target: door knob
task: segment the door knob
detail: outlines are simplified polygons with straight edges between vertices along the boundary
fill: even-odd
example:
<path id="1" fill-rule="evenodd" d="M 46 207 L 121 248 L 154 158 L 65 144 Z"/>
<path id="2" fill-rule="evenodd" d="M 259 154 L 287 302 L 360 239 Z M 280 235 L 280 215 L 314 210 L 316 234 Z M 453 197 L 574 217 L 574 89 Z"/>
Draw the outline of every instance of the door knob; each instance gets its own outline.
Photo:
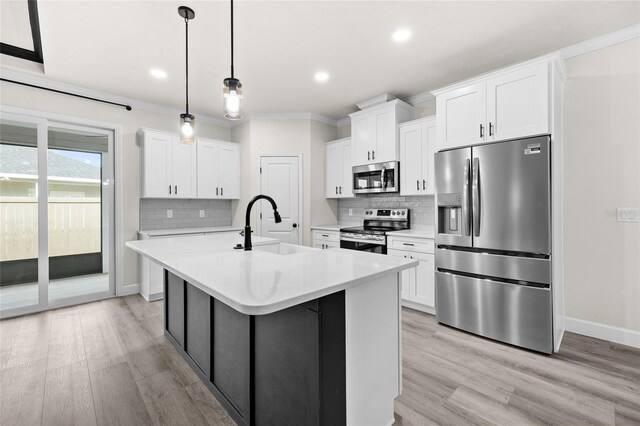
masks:
<path id="1" fill-rule="evenodd" d="M 298 224 L 297 226 L 297 223 L 293 223 L 292 226 L 293 228 L 297 228 Z"/>

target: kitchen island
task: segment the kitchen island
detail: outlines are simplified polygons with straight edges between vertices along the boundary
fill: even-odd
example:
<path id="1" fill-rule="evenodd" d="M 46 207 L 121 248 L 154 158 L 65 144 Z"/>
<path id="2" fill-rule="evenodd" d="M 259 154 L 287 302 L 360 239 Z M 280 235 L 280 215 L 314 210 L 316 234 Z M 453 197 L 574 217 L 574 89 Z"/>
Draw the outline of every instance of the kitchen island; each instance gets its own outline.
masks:
<path id="1" fill-rule="evenodd" d="M 127 242 L 128 247 L 164 267 L 165 305 L 164 326 L 167 337 L 239 425 L 277 424 L 282 425 L 391 425 L 394 421 L 394 399 L 401 391 L 401 362 L 399 272 L 417 265 L 416 261 L 342 249 L 323 250 L 279 243 L 276 239 L 253 237 L 253 251 L 234 250 L 234 246 L 241 241 L 238 235 L 224 234 Z"/>

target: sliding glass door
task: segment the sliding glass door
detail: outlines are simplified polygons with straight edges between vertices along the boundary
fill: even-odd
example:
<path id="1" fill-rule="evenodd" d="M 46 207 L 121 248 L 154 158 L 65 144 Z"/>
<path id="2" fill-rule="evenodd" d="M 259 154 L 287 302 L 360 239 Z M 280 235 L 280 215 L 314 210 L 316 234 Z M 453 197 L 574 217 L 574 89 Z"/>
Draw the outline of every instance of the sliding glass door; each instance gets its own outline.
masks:
<path id="1" fill-rule="evenodd" d="M 45 168 L 46 158 L 41 155 L 46 145 L 46 121 L 4 114 L 0 119 L 0 313 L 42 308 L 46 303 L 46 295 L 39 283 L 42 278 L 47 276 L 47 267 L 41 263 L 42 238 L 46 241 L 46 227 L 41 214 L 46 208 L 44 199 L 40 196 L 46 188 L 46 180 L 39 179 Z"/>
<path id="2" fill-rule="evenodd" d="M 115 284 L 113 246 L 114 237 L 113 134 L 108 130 L 52 122 L 45 120 L 3 114 L 0 125 L 0 313 L 3 317 L 102 298 L 115 294 Z"/>

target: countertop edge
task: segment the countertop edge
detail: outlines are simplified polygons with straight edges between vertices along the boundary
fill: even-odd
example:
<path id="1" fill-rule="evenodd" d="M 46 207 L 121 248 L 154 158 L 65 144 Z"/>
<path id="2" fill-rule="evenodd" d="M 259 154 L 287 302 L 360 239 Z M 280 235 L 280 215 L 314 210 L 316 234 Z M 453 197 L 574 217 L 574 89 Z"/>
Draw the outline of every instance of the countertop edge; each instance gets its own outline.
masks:
<path id="1" fill-rule="evenodd" d="M 155 259 L 151 259 L 165 269 L 176 275 L 213 297 L 217 299 L 239 312 L 246 315 L 264 315 L 276 312 L 291 307 L 353 287 L 388 275 L 394 274 L 419 265 L 419 261 L 415 260 L 409 262 L 386 270 L 349 281 L 335 284 L 313 292 L 270 304 L 260 305 L 245 305 L 235 301 L 207 286 L 185 273 L 177 270 L 161 261 Z M 125 245 L 132 250 L 142 256 L 148 257 L 147 254 L 126 242 Z M 277 244 L 277 240 L 274 242 L 269 241 L 253 245 L 255 246 L 262 245 Z M 339 249 L 329 249 L 332 250 L 341 250 Z"/>

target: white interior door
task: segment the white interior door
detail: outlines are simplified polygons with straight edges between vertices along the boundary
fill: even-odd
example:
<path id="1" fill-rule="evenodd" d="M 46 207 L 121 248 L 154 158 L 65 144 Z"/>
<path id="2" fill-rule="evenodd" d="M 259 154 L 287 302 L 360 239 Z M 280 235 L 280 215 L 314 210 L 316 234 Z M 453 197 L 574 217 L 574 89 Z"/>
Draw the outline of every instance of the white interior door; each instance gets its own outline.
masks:
<path id="1" fill-rule="evenodd" d="M 281 223 L 275 224 L 273 212 L 270 204 L 264 200 L 260 201 L 260 235 L 265 237 L 276 238 L 285 243 L 296 244 L 301 244 L 300 219 L 300 186 L 301 182 L 300 169 L 300 160 L 298 156 L 261 156 L 260 192 L 273 198 L 277 205 L 282 219 Z"/>

